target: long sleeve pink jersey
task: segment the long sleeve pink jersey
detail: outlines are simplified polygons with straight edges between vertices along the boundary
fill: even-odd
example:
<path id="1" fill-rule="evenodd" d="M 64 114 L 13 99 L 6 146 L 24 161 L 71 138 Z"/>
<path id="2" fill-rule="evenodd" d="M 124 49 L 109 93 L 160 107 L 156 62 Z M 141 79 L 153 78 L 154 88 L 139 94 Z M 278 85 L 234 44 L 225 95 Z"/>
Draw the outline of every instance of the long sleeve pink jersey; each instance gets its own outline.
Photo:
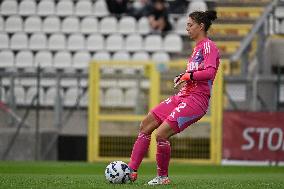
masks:
<path id="1" fill-rule="evenodd" d="M 193 96 L 197 99 L 196 100 L 200 102 L 200 105 L 204 108 L 208 106 L 208 101 L 211 94 L 211 90 L 213 83 L 215 77 L 220 63 L 219 61 L 220 57 L 218 49 L 215 43 L 209 39 L 206 38 L 196 44 L 196 45 L 191 56 L 188 60 L 186 72 L 193 72 L 193 81 L 189 80 L 182 88 L 178 94 L 180 96 L 186 96 L 194 94 L 197 94 Z"/>

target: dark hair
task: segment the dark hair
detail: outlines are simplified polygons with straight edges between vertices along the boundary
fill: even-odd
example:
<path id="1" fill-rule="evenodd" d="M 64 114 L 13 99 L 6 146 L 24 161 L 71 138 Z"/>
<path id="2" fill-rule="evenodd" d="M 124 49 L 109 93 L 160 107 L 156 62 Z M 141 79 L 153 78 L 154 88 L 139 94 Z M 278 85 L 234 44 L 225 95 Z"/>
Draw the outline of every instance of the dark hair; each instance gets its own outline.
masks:
<path id="1" fill-rule="evenodd" d="M 213 10 L 208 10 L 210 11 L 204 11 L 206 12 L 200 11 L 195 11 L 189 14 L 189 18 L 190 16 L 195 22 L 199 24 L 203 23 L 205 26 L 205 32 L 207 32 L 211 25 L 213 20 L 217 19 L 217 12 Z"/>

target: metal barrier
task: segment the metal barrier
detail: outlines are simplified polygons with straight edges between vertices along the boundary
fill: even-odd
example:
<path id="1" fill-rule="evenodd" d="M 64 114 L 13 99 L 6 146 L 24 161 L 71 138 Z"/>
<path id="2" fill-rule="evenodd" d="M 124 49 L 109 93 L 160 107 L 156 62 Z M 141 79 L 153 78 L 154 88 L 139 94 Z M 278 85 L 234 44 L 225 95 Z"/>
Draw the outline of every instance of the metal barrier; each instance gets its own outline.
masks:
<path id="1" fill-rule="evenodd" d="M 91 62 L 89 70 L 89 91 L 88 128 L 88 145 L 87 149 L 88 153 L 87 156 L 89 162 L 100 161 L 110 161 L 116 159 L 127 161 L 129 160 L 130 154 L 134 140 L 136 139 L 137 133 L 134 133 L 136 137 L 128 138 L 111 143 L 111 138 L 115 138 L 114 133 L 111 136 L 103 137 L 99 134 L 103 131 L 101 122 L 108 121 L 125 123 L 142 121 L 145 115 L 116 113 L 114 114 L 107 114 L 102 111 L 100 105 L 100 82 L 103 76 L 101 72 L 102 67 L 122 67 L 126 68 L 138 66 L 143 67 L 145 76 L 149 79 L 149 88 L 148 111 L 160 102 L 160 74 L 156 69 L 156 65 L 152 63 L 114 62 Z M 221 132 L 223 108 L 223 70 L 221 65 L 214 82 L 215 83 L 213 88 L 209 113 L 202 118 L 198 123 L 209 124 L 210 126 L 210 133 L 209 144 L 207 144 L 209 155 L 204 158 L 184 158 L 172 157 L 171 161 L 183 161 L 197 163 L 204 163 L 219 164 L 221 160 Z M 146 161 L 154 161 L 156 152 L 156 143 L 153 136 L 152 138 L 148 154 L 145 158 Z M 108 142 L 108 154 L 101 148 L 105 148 L 103 142 Z M 119 79 L 123 76 L 109 75 L 115 79 Z M 115 146 L 121 151 L 117 152 L 113 146 Z M 127 149 L 122 145 L 129 145 Z M 137 75 L 133 75 L 132 78 L 138 77 Z M 121 131 L 123 126 L 119 126 Z M 116 132 L 112 129 L 111 132 Z M 172 139 L 174 142 L 175 138 Z"/>

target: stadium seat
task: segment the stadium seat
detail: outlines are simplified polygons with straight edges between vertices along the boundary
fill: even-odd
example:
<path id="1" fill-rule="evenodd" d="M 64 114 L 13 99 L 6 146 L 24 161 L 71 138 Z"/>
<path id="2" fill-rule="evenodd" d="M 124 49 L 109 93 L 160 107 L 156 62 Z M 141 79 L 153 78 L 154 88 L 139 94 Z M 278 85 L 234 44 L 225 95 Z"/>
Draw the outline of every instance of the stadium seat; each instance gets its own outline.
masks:
<path id="1" fill-rule="evenodd" d="M 29 49 L 34 50 L 43 50 L 47 48 L 47 39 L 45 34 L 41 33 L 35 33 L 31 35 L 29 42 Z"/>
<path id="2" fill-rule="evenodd" d="M 0 33 L 0 50 L 4 49 L 8 49 L 9 47 L 9 38 L 7 33 Z"/>
<path id="3" fill-rule="evenodd" d="M 20 50 L 29 48 L 28 47 L 28 38 L 26 33 L 15 33 L 11 38 L 11 42 L 10 42 L 11 44 L 10 45 L 11 49 L 16 50 Z"/>
<path id="4" fill-rule="evenodd" d="M 131 34 L 133 35 L 128 35 L 126 38 L 125 43 L 127 52 L 128 51 L 137 51 L 142 50 L 143 44 L 142 45 L 143 40 L 141 35 L 137 34 Z"/>
<path id="5" fill-rule="evenodd" d="M 176 34 L 167 34 L 165 38 L 163 44 L 163 49 L 167 52 L 177 53 L 182 51 L 182 44 L 183 46 L 182 40 L 180 36 Z"/>
<path id="6" fill-rule="evenodd" d="M 4 31 L 4 21 L 2 16 L 0 14 L 0 32 Z"/>
<path id="7" fill-rule="evenodd" d="M 62 32 L 67 33 L 75 33 L 79 32 L 79 19 L 76 17 L 66 17 L 62 22 Z"/>
<path id="8" fill-rule="evenodd" d="M 117 34 L 113 34 L 113 35 L 108 36 L 106 40 L 106 50 L 111 51 L 118 51 L 123 49 L 124 47 L 123 41 L 123 37 L 121 35 Z"/>
<path id="9" fill-rule="evenodd" d="M 0 11 L 2 15 L 13 15 L 17 14 L 18 9 L 18 5 L 16 0 L 4 0 L 1 5 L 1 9 Z"/>
<path id="10" fill-rule="evenodd" d="M 149 51 L 157 51 L 162 50 L 162 39 L 160 35 L 149 35 L 147 36 L 146 36 L 144 44 L 144 50 Z"/>
<path id="11" fill-rule="evenodd" d="M 129 88 L 131 89 L 127 89 L 124 96 L 124 105 L 128 107 L 134 107 L 137 103 L 137 98 L 138 92 L 136 88 Z"/>
<path id="12" fill-rule="evenodd" d="M 284 16 L 284 6 L 278 6 L 280 7 L 276 7 L 275 11 L 274 15 L 275 13 L 275 17 L 280 18 L 282 18 L 283 20 Z"/>
<path id="13" fill-rule="evenodd" d="M 116 33 L 117 31 L 117 19 L 114 17 L 105 17 L 101 20 L 100 25 L 100 32 L 104 34 L 109 34 Z"/>
<path id="14" fill-rule="evenodd" d="M 53 67 L 53 60 L 52 53 L 49 51 L 40 51 L 36 53 L 34 61 L 35 66 L 38 66 L 38 63 L 41 67 L 45 68 L 46 67 Z"/>
<path id="15" fill-rule="evenodd" d="M 36 87 L 32 87 L 29 89 L 28 90 L 26 94 L 26 103 L 29 104 L 33 101 L 32 100 L 37 93 L 38 91 Z M 48 96 L 44 94 L 44 92 L 43 88 L 40 88 L 39 91 L 40 100 L 40 104 L 44 105 L 45 96 Z M 51 95 L 48 95 L 49 98 L 45 98 L 47 99 L 51 98 Z"/>
<path id="16" fill-rule="evenodd" d="M 123 98 L 123 93 L 121 89 L 116 87 L 112 87 L 114 88 L 110 88 L 106 90 L 105 97 L 105 106 L 110 107 L 114 106 L 115 107 L 122 106 L 123 104 L 124 99 Z"/>
<path id="17" fill-rule="evenodd" d="M 25 51 L 19 51 L 16 56 L 16 59 L 15 64 L 17 68 L 21 68 L 32 67 L 34 66 L 33 61 L 33 55 L 31 51 L 23 50 Z"/>
<path id="18" fill-rule="evenodd" d="M 36 4 L 35 0 L 24 0 L 20 2 L 19 7 L 19 14 L 25 16 L 31 15 L 35 15 L 36 13 Z"/>
<path id="19" fill-rule="evenodd" d="M 130 60 L 130 56 L 128 52 L 122 51 L 119 51 L 115 52 L 112 58 L 112 60 L 117 61 L 129 61 Z"/>
<path id="20" fill-rule="evenodd" d="M 55 15 L 55 6 L 54 1 L 50 0 L 41 0 L 38 5 L 38 15 L 42 16 Z"/>
<path id="21" fill-rule="evenodd" d="M 80 28 L 82 33 L 85 34 L 89 34 L 93 33 L 98 32 L 98 22 L 97 18 L 91 17 L 86 17 L 84 18 L 83 18 L 81 22 L 81 26 Z"/>
<path id="22" fill-rule="evenodd" d="M 87 44 L 86 46 L 87 50 L 94 51 L 103 50 L 105 46 L 104 41 L 104 39 L 102 35 L 98 34 L 94 34 L 90 35 L 87 39 Z"/>
<path id="23" fill-rule="evenodd" d="M 32 17 L 28 17 L 25 21 L 24 26 L 24 31 L 28 33 L 41 32 L 42 30 L 42 23 L 40 17 L 36 16 L 30 16 Z"/>
<path id="24" fill-rule="evenodd" d="M 168 54 L 164 52 L 155 52 L 154 54 L 153 52 L 152 59 L 155 63 L 166 63 L 170 61 L 170 58 Z"/>
<path id="25" fill-rule="evenodd" d="M 55 101 L 57 94 L 56 88 L 54 87 L 52 87 L 48 89 L 45 96 L 47 97 L 45 98 L 43 98 L 43 105 L 48 106 L 54 106 L 56 102 Z M 60 93 L 62 99 L 63 95 L 62 91 L 61 90 Z"/>
<path id="26" fill-rule="evenodd" d="M 69 0 L 62 0 L 64 1 L 59 1 L 56 6 L 56 15 L 61 16 L 68 16 L 73 15 L 74 9 L 73 1 Z"/>
<path id="27" fill-rule="evenodd" d="M 88 107 L 88 92 L 85 92 L 80 101 L 80 106 L 83 107 Z M 102 100 L 104 99 L 104 97 L 101 89 L 100 92 L 100 99 L 100 103 L 103 103 L 105 101 L 101 101 Z"/>
<path id="28" fill-rule="evenodd" d="M 27 104 L 26 100 L 26 96 L 24 88 L 20 86 L 15 86 L 14 88 L 15 100 L 17 105 L 25 105 Z"/>
<path id="29" fill-rule="evenodd" d="M 104 51 L 98 51 L 100 52 L 96 52 L 93 57 L 94 60 L 103 61 L 109 61 L 110 59 L 110 54 L 108 52 Z"/>
<path id="30" fill-rule="evenodd" d="M 8 50 L 2 50 L 4 51 L 0 51 L 0 68 L 7 68 L 14 67 L 14 55 L 12 51 Z"/>
<path id="31" fill-rule="evenodd" d="M 95 0 L 94 7 L 94 15 L 98 17 L 104 17 L 108 15 L 109 15 L 109 13 L 106 2 L 104 1 L 106 0 L 97 0 L 96 2 Z"/>
<path id="32" fill-rule="evenodd" d="M 48 44 L 48 48 L 51 50 L 64 50 L 66 47 L 66 40 L 64 35 L 62 34 L 52 34 L 49 39 Z"/>
<path id="33" fill-rule="evenodd" d="M 85 48 L 85 40 L 83 35 L 81 34 L 73 34 L 69 36 L 67 44 L 67 49 L 73 51 L 80 50 L 84 50 Z"/>
<path id="34" fill-rule="evenodd" d="M 65 51 L 58 51 L 54 56 L 54 67 L 57 68 L 70 68 L 72 63 L 71 56 L 71 54 L 69 52 Z"/>
<path id="35" fill-rule="evenodd" d="M 75 8 L 75 15 L 80 16 L 85 16 L 92 15 L 93 5 L 92 7 L 92 2 L 89 0 L 83 0 L 85 1 L 80 0 L 82 1 L 77 1 Z"/>
<path id="36" fill-rule="evenodd" d="M 23 31 L 23 21 L 21 17 L 19 16 L 10 16 L 6 19 L 5 30 L 6 32 L 11 33 Z"/>
<path id="37" fill-rule="evenodd" d="M 128 16 L 124 16 L 126 17 L 122 17 L 119 22 L 118 27 L 118 31 L 123 34 L 128 34 L 135 33 L 136 31 L 136 21 L 134 17 Z"/>
<path id="38" fill-rule="evenodd" d="M 58 17 L 54 16 L 48 16 L 50 17 L 46 17 L 43 22 L 43 32 L 48 33 L 53 33 L 60 32 L 60 21 Z"/>
<path id="39" fill-rule="evenodd" d="M 80 52 L 76 52 L 73 57 L 73 64 L 72 64 L 74 68 L 79 68 L 79 69 L 83 68 L 87 68 L 89 64 L 90 60 L 91 62 L 91 57 L 89 53 L 90 52 L 82 51 L 78 51 Z"/>
<path id="40" fill-rule="evenodd" d="M 205 2 L 202 0 L 192 0 L 194 1 L 190 1 L 188 8 L 187 14 L 188 13 L 190 13 L 196 11 L 205 11 L 207 10 L 207 6 Z"/>
<path id="41" fill-rule="evenodd" d="M 149 22 L 147 17 L 141 17 L 138 22 L 138 32 L 141 34 L 146 34 L 150 33 L 151 29 L 150 28 Z"/>
<path id="42" fill-rule="evenodd" d="M 67 91 L 64 97 L 64 106 L 71 107 L 75 105 L 76 103 L 76 101 L 79 95 L 79 91 L 80 92 L 77 87 L 70 87 Z"/>
<path id="43" fill-rule="evenodd" d="M 182 35 L 186 35 L 187 33 L 186 29 L 187 21 L 188 18 L 186 17 L 180 17 L 177 22 L 175 31 L 177 32 L 175 33 Z"/>
<path id="44" fill-rule="evenodd" d="M 150 59 L 150 57 L 148 53 L 146 52 L 140 51 L 142 52 L 135 52 L 132 57 L 132 60 L 135 61 L 149 61 Z"/>

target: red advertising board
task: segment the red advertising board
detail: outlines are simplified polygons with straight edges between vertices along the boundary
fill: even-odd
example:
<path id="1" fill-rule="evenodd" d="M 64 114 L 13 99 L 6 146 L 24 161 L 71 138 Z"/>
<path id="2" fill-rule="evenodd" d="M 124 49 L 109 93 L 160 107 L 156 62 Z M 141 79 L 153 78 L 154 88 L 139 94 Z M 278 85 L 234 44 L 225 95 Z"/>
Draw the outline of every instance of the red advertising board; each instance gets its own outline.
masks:
<path id="1" fill-rule="evenodd" d="M 284 161 L 284 113 L 279 112 L 275 113 L 263 112 L 224 112 L 223 133 L 223 159 L 232 160 L 245 160 L 278 161 Z"/>

